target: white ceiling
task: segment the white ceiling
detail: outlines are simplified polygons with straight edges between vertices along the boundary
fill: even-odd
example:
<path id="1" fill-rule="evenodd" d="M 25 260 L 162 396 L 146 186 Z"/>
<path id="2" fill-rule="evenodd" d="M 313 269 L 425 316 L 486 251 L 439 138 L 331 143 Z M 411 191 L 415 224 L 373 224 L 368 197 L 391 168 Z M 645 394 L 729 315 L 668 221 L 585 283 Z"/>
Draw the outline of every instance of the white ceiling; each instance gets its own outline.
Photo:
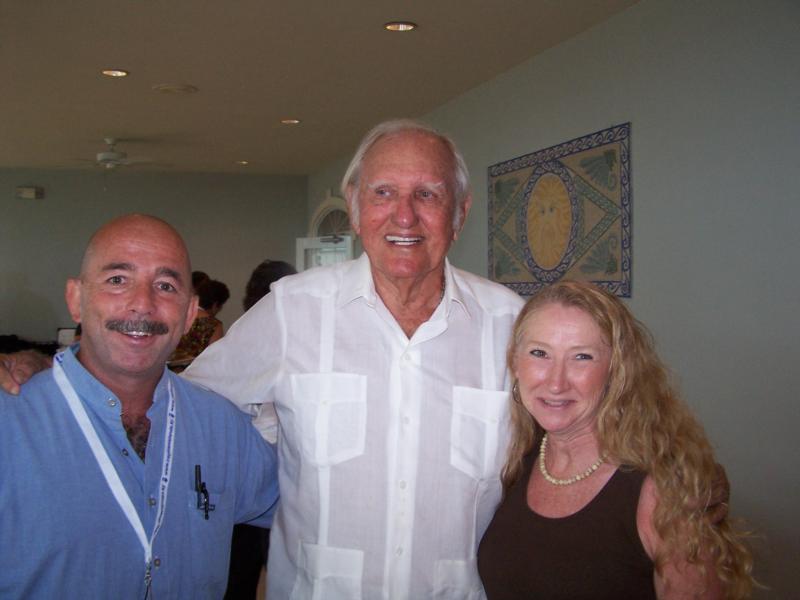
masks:
<path id="1" fill-rule="evenodd" d="M 0 0 L 0 167 L 92 168 L 95 153 L 104 150 L 103 137 L 120 137 L 119 150 L 153 159 L 159 164 L 134 168 L 189 171 L 305 174 L 350 151 L 367 129 L 384 118 L 422 115 L 450 99 L 634 4 L 636 0 L 294 0 L 101 0 Z M 192 84 L 200 90 L 191 96 L 154 92 L 154 84 Z M 419 23 L 417 31 L 401 34 L 384 32 L 382 24 L 399 18 Z M 107 79 L 98 73 L 109 66 L 131 71 L 126 79 Z M 299 126 L 280 125 L 280 118 L 295 117 L 303 120 Z M 246 168 L 234 163 L 243 158 L 251 162 Z"/>

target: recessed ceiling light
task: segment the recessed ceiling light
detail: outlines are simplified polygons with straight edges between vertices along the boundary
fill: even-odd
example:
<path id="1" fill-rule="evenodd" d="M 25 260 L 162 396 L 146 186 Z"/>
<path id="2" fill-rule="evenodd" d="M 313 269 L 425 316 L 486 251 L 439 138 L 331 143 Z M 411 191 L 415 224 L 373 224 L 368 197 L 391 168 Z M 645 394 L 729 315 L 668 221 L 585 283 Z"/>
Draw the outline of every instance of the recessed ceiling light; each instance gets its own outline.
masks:
<path id="1" fill-rule="evenodd" d="M 161 93 L 170 94 L 190 94 L 195 93 L 199 90 L 197 87 L 190 84 L 178 84 L 165 83 L 161 84 L 157 84 L 152 87 L 153 90 Z"/>
<path id="2" fill-rule="evenodd" d="M 249 161 L 245 160 L 239 160 L 235 161 L 235 164 L 242 166 L 246 166 L 249 165 Z"/>
<path id="3" fill-rule="evenodd" d="M 280 120 L 281 123 L 287 125 L 297 125 L 301 123 L 301 120 L 294 118 L 285 118 Z"/>
<path id="4" fill-rule="evenodd" d="M 130 73 L 128 71 L 120 69 L 102 69 L 102 74 L 108 77 L 117 78 L 127 77 Z"/>
<path id="5" fill-rule="evenodd" d="M 413 30 L 417 28 L 417 24 L 409 21 L 393 21 L 384 24 L 384 28 L 389 31 L 398 32 L 405 32 Z"/>

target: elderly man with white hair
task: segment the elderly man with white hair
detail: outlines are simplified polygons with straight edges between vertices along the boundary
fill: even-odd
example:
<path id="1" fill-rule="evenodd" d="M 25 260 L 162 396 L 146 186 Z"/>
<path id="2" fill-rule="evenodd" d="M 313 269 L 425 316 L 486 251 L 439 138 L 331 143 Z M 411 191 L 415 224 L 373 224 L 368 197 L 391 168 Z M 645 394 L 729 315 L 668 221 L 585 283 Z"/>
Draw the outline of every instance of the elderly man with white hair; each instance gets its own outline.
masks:
<path id="1" fill-rule="evenodd" d="M 485 599 L 475 562 L 478 544 L 502 495 L 499 476 L 508 443 L 508 381 L 504 356 L 513 324 L 523 301 L 504 287 L 451 266 L 445 256 L 458 235 L 471 205 L 466 165 L 451 139 L 423 124 L 402 120 L 381 123 L 365 136 L 342 181 L 354 230 L 361 236 L 365 255 L 354 261 L 286 277 L 231 327 L 229 333 L 199 356 L 184 375 L 227 397 L 254 416 L 268 403 L 276 408 L 281 502 L 273 524 L 267 593 L 270 599 L 392 599 L 410 598 Z M 0 355 L 0 385 L 14 394 L 29 373 L 42 367 L 29 354 Z M 700 499 L 712 521 L 725 517 L 729 487 L 721 467 L 712 499 Z"/>
<path id="2" fill-rule="evenodd" d="M 507 443 L 507 377 L 503 354 L 521 299 L 506 288 L 451 266 L 445 256 L 460 231 L 471 204 L 466 165 L 450 139 L 422 124 L 405 120 L 382 123 L 366 135 L 342 181 L 354 229 L 361 237 L 365 254 L 356 260 L 284 278 L 186 371 L 187 377 L 228 397 L 241 408 L 256 414 L 263 402 L 273 402 L 279 418 L 279 480 L 282 500 L 273 525 L 268 571 L 268 598 L 483 598 L 483 590 L 476 568 L 476 548 L 500 498 L 499 472 Z"/>

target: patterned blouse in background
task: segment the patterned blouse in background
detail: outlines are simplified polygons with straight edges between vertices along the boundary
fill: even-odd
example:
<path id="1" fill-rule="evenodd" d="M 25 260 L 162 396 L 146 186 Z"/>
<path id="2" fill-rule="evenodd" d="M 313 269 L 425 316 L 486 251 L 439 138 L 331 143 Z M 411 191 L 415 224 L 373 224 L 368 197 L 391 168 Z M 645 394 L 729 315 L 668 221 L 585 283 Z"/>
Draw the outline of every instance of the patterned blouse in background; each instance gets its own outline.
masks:
<path id="1" fill-rule="evenodd" d="M 207 317 L 199 317 L 195 319 L 190 329 L 181 339 L 176 349 L 170 357 L 169 362 L 192 360 L 198 355 L 207 347 L 216 328 L 222 323 L 214 317 L 209 316 Z"/>

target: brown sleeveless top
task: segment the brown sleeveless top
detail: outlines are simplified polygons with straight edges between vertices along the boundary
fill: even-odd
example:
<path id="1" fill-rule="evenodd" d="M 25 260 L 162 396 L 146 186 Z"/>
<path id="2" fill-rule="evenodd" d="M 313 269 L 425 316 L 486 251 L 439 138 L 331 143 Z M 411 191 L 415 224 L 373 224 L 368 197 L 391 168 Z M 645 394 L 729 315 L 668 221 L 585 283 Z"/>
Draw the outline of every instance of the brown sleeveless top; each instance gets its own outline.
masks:
<path id="1" fill-rule="evenodd" d="M 527 506 L 526 492 L 529 476 L 538 452 L 534 452 L 525 457 L 525 474 L 511 488 L 499 507 L 480 544 L 478 555 L 478 566 L 488 599 L 573 600 L 622 600 L 655 599 L 654 580 L 654 567 L 639 538 L 636 522 L 637 509 L 644 473 L 627 469 L 618 469 L 594 499 L 576 514 L 561 518 L 549 518 L 538 515 Z"/>

